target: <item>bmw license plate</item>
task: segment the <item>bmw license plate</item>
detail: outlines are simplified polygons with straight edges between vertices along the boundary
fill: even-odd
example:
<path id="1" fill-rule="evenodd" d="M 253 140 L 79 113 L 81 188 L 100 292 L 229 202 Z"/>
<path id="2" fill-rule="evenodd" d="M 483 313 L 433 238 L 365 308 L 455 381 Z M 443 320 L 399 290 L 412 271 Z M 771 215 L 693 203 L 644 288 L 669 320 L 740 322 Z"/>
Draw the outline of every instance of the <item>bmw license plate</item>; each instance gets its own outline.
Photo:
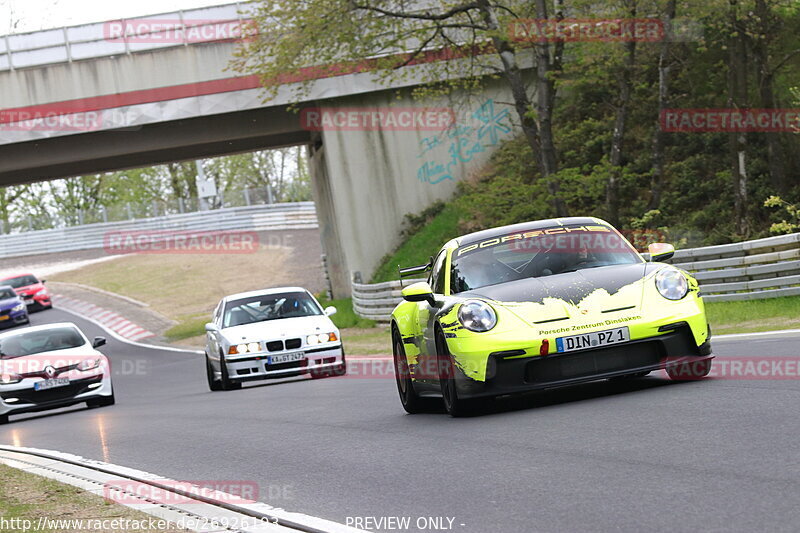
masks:
<path id="1" fill-rule="evenodd" d="M 38 382 L 34 384 L 34 390 L 38 391 L 50 389 L 69 385 L 70 381 L 68 378 L 57 378 L 53 379 L 48 379 Z"/>
<path id="2" fill-rule="evenodd" d="M 610 345 L 630 341 L 628 326 L 609 330 L 588 333 L 558 338 L 556 340 L 557 352 L 561 353 L 585 349 L 598 348 Z"/>
<path id="3" fill-rule="evenodd" d="M 23 301 L 27 304 L 33 304 L 34 302 L 35 301 L 31 298 L 32 299 L 26 299 Z"/>
<path id="4" fill-rule="evenodd" d="M 281 354 L 269 356 L 267 363 L 268 365 L 282 363 L 293 362 L 301 360 L 305 358 L 305 352 L 293 352 L 289 353 Z"/>

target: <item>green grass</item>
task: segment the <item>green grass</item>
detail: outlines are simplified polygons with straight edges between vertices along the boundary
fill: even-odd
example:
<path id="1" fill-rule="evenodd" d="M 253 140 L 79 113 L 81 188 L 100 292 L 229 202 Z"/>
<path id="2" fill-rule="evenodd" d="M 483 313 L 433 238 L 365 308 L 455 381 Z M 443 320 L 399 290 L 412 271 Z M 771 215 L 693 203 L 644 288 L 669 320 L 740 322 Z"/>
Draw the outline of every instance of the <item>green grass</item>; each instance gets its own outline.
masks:
<path id="1" fill-rule="evenodd" d="M 78 488 L 4 465 L 0 465 L 0 516 L 6 520 L 15 519 L 18 527 L 1 528 L 1 532 L 24 531 L 21 526 L 23 519 L 31 522 L 29 531 L 35 531 L 40 518 L 54 520 L 71 520 L 88 519 L 95 520 L 114 519 L 136 521 L 141 524 L 146 524 L 150 516 L 107 500 L 101 496 L 88 493 Z M 166 531 L 186 531 L 177 529 L 171 523 Z M 44 521 L 42 531 L 47 532 L 56 530 L 47 527 Z M 142 532 L 151 530 L 144 528 L 131 530 Z"/>
<path id="2" fill-rule="evenodd" d="M 397 265 L 405 267 L 427 263 L 432 255 L 435 255 L 444 243 L 462 233 L 458 226 L 463 214 L 456 204 L 451 202 L 436 216 L 430 222 L 414 233 L 392 254 L 384 258 L 372 278 L 372 282 L 380 282 L 398 279 Z"/>
<path id="3" fill-rule="evenodd" d="M 800 328 L 800 296 L 772 298 L 759 300 L 726 302 L 706 302 L 706 308 L 708 319 L 714 334 L 739 333 Z"/>
<path id="4" fill-rule="evenodd" d="M 371 328 L 375 326 L 375 322 L 371 320 L 365 319 L 358 316 L 353 309 L 352 303 L 352 299 L 339 299 L 330 301 L 319 295 L 316 296 L 323 308 L 333 306 L 337 308 L 337 313 L 330 318 L 338 329 L 353 328 Z"/>
<path id="5" fill-rule="evenodd" d="M 205 334 L 205 324 L 211 321 L 211 314 L 204 313 L 201 315 L 191 315 L 179 317 L 177 319 L 179 323 L 165 331 L 164 335 L 169 342 L 176 341 Z"/>

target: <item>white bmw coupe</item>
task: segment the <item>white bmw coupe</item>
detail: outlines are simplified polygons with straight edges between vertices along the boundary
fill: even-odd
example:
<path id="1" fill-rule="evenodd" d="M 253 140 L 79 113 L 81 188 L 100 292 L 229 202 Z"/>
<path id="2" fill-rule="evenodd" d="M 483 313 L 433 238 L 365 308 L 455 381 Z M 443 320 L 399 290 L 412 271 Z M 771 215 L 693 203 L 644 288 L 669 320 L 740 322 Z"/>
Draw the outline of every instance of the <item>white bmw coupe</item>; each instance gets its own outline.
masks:
<path id="1" fill-rule="evenodd" d="M 316 378 L 346 374 L 346 362 L 339 331 L 329 317 L 337 311 L 335 307 L 322 308 L 318 301 L 306 289 L 298 287 L 283 287 L 237 294 L 223 298 L 216 307 L 211 323 L 206 324 L 206 369 L 209 388 L 214 391 L 238 388 L 246 381 L 285 377 L 309 373 Z"/>

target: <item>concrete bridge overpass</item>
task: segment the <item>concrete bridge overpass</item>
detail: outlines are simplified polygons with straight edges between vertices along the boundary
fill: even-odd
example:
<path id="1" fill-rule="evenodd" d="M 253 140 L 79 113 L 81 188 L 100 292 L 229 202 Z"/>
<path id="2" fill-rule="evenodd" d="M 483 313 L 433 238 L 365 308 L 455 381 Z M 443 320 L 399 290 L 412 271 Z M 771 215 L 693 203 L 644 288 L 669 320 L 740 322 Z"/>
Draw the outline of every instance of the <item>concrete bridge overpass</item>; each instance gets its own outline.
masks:
<path id="1" fill-rule="evenodd" d="M 227 68 L 237 45 L 230 37 L 233 28 L 247 17 L 247 5 L 229 4 L 215 7 L 0 37 L 0 186 L 300 144 L 310 145 L 313 189 L 330 276 L 337 296 L 349 294 L 352 273 L 368 278 L 383 255 L 398 245 L 398 230 L 406 213 L 417 212 L 433 202 L 451 196 L 457 182 L 481 166 L 499 141 L 512 133 L 507 94 L 496 84 L 455 115 L 457 127 L 443 132 L 383 125 L 368 127 L 344 124 L 314 132 L 302 115 L 288 110 L 292 84 L 283 85 L 275 98 L 265 103 L 255 76 L 234 76 Z M 314 81 L 304 104 L 349 112 L 360 109 L 417 108 L 423 104 L 408 97 L 396 98 L 400 84 L 387 89 L 368 74 L 349 71 L 329 75 L 310 68 L 306 76 Z M 424 78 L 426 65 L 412 65 L 404 86 L 410 88 Z M 425 101 L 426 106 L 449 106 L 449 99 Z"/>

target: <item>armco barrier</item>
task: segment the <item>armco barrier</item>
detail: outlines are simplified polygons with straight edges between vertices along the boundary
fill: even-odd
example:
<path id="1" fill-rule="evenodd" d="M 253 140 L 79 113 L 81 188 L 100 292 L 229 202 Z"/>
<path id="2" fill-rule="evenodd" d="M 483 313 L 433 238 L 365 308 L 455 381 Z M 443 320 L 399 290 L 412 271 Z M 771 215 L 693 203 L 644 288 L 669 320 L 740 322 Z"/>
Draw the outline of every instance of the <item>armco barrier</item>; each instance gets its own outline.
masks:
<path id="1" fill-rule="evenodd" d="M 701 293 L 706 301 L 724 301 L 749 300 L 783 296 L 800 295 L 800 233 L 792 234 L 736 243 L 697 248 L 678 250 L 670 263 L 693 273 L 700 283 Z M 383 322 L 388 321 L 392 310 L 401 300 L 400 280 L 381 283 L 371 284 L 352 283 L 353 306 L 356 313 L 365 318 Z M 404 280 L 404 285 L 422 280 Z"/>
<path id="2" fill-rule="evenodd" d="M 292 229 L 317 228 L 318 224 L 313 202 L 296 202 L 229 208 L 116 222 L 92 224 L 55 229 L 31 231 L 16 234 L 0 235 L 0 258 L 12 257 L 90 249 L 102 248 L 104 244 L 104 236 L 110 232 L 139 231 L 207 231 L 248 230 L 254 231 Z"/>

